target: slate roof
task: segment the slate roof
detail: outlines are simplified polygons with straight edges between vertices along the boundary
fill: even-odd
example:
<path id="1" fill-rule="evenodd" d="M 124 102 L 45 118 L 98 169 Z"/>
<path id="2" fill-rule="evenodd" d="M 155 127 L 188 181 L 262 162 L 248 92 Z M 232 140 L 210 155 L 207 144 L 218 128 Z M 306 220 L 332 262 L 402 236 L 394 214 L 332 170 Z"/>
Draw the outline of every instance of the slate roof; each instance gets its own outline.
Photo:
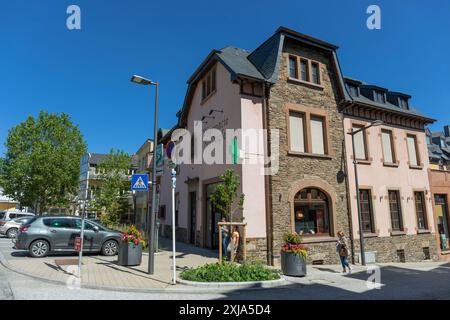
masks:
<path id="1" fill-rule="evenodd" d="M 90 153 L 91 157 L 90 158 L 89 163 L 92 164 L 98 165 L 99 164 L 103 161 L 108 157 L 108 154 Z"/>
<path id="2" fill-rule="evenodd" d="M 410 106 L 409 109 L 403 109 L 393 104 L 386 100 L 385 103 L 380 103 L 372 100 L 360 93 L 357 97 L 351 95 L 351 99 L 355 102 L 368 105 L 374 106 L 378 108 L 390 111 L 398 112 L 427 119 L 430 122 L 434 122 L 435 120 L 428 117 L 414 108 Z M 402 93 L 394 92 L 382 87 L 374 85 L 368 84 L 363 81 L 348 77 L 344 77 L 345 82 L 347 82 L 359 85 L 362 88 L 376 89 L 377 88 L 384 90 L 388 93 L 410 97 L 409 95 Z"/>
<path id="3" fill-rule="evenodd" d="M 218 57 L 220 58 L 229 69 L 237 75 L 242 75 L 261 80 L 266 79 L 259 71 L 256 67 L 248 58 L 250 52 L 246 50 L 230 46 L 229 46 L 222 49 L 217 52 Z"/>

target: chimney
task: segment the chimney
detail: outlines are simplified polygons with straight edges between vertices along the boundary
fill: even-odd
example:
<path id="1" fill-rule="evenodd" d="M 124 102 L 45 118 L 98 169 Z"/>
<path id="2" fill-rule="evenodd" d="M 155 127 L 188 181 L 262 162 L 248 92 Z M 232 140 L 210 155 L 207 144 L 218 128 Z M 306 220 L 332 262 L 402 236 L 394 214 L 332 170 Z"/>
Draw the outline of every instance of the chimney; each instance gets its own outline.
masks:
<path id="1" fill-rule="evenodd" d="M 450 125 L 445 125 L 444 128 L 444 134 L 446 137 L 450 137 Z"/>

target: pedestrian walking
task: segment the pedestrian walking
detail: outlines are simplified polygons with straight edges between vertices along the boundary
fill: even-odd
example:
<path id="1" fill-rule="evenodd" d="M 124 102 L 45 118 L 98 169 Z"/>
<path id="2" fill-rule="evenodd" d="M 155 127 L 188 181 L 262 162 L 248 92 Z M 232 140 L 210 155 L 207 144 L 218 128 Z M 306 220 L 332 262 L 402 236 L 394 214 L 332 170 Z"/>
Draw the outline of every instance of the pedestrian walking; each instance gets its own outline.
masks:
<path id="1" fill-rule="evenodd" d="M 229 229 L 224 225 L 221 226 L 222 240 L 222 254 L 225 258 L 227 255 L 227 249 L 229 245 L 230 241 Z M 225 223 L 226 222 L 226 218 L 224 216 L 221 220 L 221 222 Z"/>
<path id="2" fill-rule="evenodd" d="M 350 274 L 352 270 L 349 264 L 348 259 L 349 254 L 348 247 L 347 239 L 342 231 L 338 231 L 337 236 L 338 234 L 338 240 L 336 244 L 336 250 L 339 255 L 340 259 L 343 269 L 343 274 L 347 273 L 346 267 L 347 269 L 348 267 L 348 271 Z"/>

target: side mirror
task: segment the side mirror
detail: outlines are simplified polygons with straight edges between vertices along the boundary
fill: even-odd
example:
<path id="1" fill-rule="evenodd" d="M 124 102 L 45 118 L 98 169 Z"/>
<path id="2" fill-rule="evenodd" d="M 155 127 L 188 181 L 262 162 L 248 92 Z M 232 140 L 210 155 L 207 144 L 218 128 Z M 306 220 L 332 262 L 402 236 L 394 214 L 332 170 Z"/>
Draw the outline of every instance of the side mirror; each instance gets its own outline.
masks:
<path id="1" fill-rule="evenodd" d="M 97 232 L 100 230 L 98 226 L 94 226 L 93 229 L 96 233 Z"/>

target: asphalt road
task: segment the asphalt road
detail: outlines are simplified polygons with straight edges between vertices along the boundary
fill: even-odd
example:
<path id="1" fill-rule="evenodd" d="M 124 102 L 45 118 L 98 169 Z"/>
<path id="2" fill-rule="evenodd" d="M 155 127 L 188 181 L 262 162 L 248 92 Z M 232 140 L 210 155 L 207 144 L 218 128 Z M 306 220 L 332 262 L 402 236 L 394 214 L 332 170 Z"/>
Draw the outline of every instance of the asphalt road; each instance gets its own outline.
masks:
<path id="1" fill-rule="evenodd" d="M 105 290 L 83 289 L 70 289 L 64 285 L 57 285 L 25 276 L 12 271 L 0 264 L 0 300 L 15 299 L 63 299 L 67 300 L 76 299 L 96 300 L 101 299 L 126 300 L 131 299 L 140 300 L 144 299 L 153 300 L 165 299 L 179 300 L 190 299 L 194 300 L 219 299 L 231 299 L 242 300 L 253 299 L 258 300 L 297 299 L 301 300 L 316 299 L 328 299 L 332 300 L 349 299 L 450 299 L 450 263 L 441 263 L 425 262 L 412 264 L 398 264 L 380 265 L 379 274 L 380 289 L 369 288 L 367 281 L 371 274 L 361 267 L 356 267 L 351 275 L 344 276 L 338 273 L 339 267 L 319 266 L 309 267 L 307 278 L 292 279 L 292 283 L 284 287 L 259 290 L 239 290 L 223 293 L 214 290 L 205 293 L 191 292 L 177 293 L 163 292 L 153 293 L 131 292 L 120 292 Z M 0 238 L 0 259 L 31 259 L 25 252 L 12 249 L 11 239 Z"/>

